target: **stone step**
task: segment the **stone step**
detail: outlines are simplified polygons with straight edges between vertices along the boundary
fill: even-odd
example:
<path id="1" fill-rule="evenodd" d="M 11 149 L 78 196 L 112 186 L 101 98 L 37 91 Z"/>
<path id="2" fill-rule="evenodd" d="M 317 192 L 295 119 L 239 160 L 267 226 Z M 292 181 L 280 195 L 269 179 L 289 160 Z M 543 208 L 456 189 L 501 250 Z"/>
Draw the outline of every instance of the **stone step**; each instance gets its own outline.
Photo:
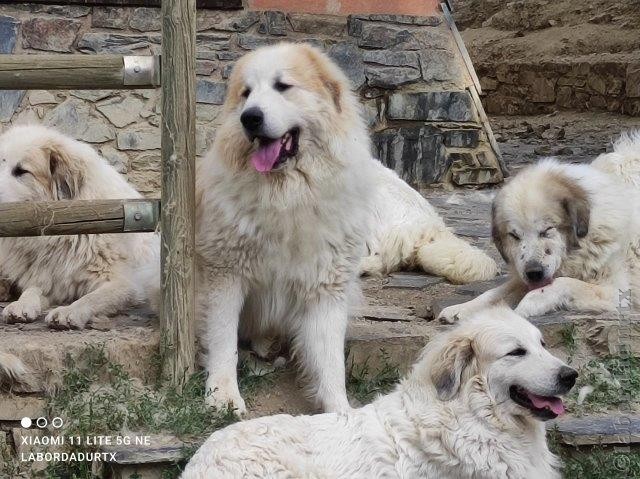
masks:
<path id="1" fill-rule="evenodd" d="M 548 422 L 547 430 L 556 432 L 557 436 L 563 444 L 574 446 L 609 445 L 627 445 L 640 444 L 640 416 L 634 415 L 609 415 L 605 416 L 568 417 Z"/>

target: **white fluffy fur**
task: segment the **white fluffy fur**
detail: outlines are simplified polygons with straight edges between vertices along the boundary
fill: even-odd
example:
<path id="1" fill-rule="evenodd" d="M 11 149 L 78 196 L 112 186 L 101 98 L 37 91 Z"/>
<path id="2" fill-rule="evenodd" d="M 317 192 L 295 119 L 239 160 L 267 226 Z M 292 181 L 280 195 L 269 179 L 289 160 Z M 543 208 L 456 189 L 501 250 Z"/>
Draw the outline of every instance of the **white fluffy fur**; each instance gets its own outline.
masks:
<path id="1" fill-rule="evenodd" d="M 324 410 L 339 411 L 349 408 L 345 391 L 344 346 L 349 300 L 357 290 L 358 265 L 368 231 L 369 206 L 372 190 L 369 141 L 358 103 L 344 74 L 321 52 L 307 45 L 281 44 L 260 49 L 245 56 L 237 64 L 231 77 L 221 125 L 211 152 L 198 166 L 197 187 L 197 248 L 199 268 L 198 292 L 201 318 L 207 331 L 202 345 L 209 351 L 206 360 L 210 404 L 224 407 L 230 402 L 241 414 L 246 408 L 238 389 L 236 372 L 238 335 L 252 341 L 255 349 L 262 352 L 271 337 L 282 335 L 292 341 L 293 350 L 310 387 L 310 393 Z M 260 108 L 265 114 L 264 129 L 271 138 L 280 137 L 293 127 L 300 127 L 299 152 L 280 169 L 264 174 L 258 173 L 249 160 L 255 147 L 243 130 L 239 115 L 249 108 Z M 293 87 L 282 93 L 274 87 L 277 79 Z"/>
<path id="2" fill-rule="evenodd" d="M 80 235 L 0 239 L 0 270 L 3 276 L 16 284 L 21 292 L 19 299 L 6 307 L 1 315 L 6 322 L 32 322 L 51 307 L 44 320 L 54 328 L 83 328 L 94 316 L 117 313 L 132 303 L 144 301 L 157 294 L 159 287 L 159 238 L 155 233 L 110 235 Z M 0 202 L 114 199 L 141 198 L 140 194 L 102 158 L 90 147 L 51 129 L 40 126 L 16 126 L 0 135 Z"/>
<path id="3" fill-rule="evenodd" d="M 29 370 L 19 358 L 12 354 L 0 351 L 0 389 L 3 388 L 11 389 L 12 386 L 16 384 L 29 384 Z"/>
<path id="4" fill-rule="evenodd" d="M 511 268 L 510 280 L 505 284 L 478 297 L 470 302 L 445 308 L 440 315 L 441 320 L 450 322 L 457 318 L 464 318 L 480 308 L 505 301 L 516 307 L 516 312 L 526 317 L 543 314 L 558 309 L 568 309 L 580 311 L 614 311 L 640 305 L 640 152 L 640 133 L 624 134 L 614 145 L 614 152 L 600 155 L 589 165 L 563 164 L 553 159 L 546 159 L 524 170 L 509 182 L 497 196 L 494 202 L 494 236 Z M 527 286 L 526 269 L 531 260 L 541 264 L 550 284 L 533 289 Z M 587 227 L 579 235 L 579 211 L 571 206 L 576 202 L 583 202 Z M 563 220 L 554 220 L 563 208 L 567 217 Z"/>
<path id="5" fill-rule="evenodd" d="M 445 225 L 443 220 L 425 198 L 399 178 L 397 174 L 376 161 L 371 167 L 375 177 L 375 193 L 373 198 L 374 218 L 373 232 L 367 242 L 368 255 L 363 258 L 361 266 L 362 272 L 368 274 L 384 274 L 406 268 L 420 268 L 428 273 L 444 277 L 451 282 L 458 284 L 492 279 L 497 273 L 497 264 L 483 252 L 455 236 Z"/>
<path id="6" fill-rule="evenodd" d="M 419 362 L 393 392 L 360 409 L 341 414 L 323 414 L 312 416 L 277 415 L 234 424 L 213 434 L 192 458 L 183 475 L 182 479 L 283 478 L 320 478 L 353 479 L 385 478 L 474 479 L 559 479 L 559 462 L 547 448 L 544 425 L 527 410 L 510 399 L 509 388 L 514 384 L 537 394 L 554 395 L 567 393 L 567 387 L 557 387 L 557 374 L 565 365 L 543 348 L 539 331 L 528 322 L 506 309 L 485 312 L 428 344 Z M 527 356 L 514 356 L 507 354 L 515 348 L 526 348 Z M 440 380 L 444 375 L 453 381 L 452 391 L 449 382 Z M 437 383 L 445 384 L 446 391 L 438 388 Z"/>

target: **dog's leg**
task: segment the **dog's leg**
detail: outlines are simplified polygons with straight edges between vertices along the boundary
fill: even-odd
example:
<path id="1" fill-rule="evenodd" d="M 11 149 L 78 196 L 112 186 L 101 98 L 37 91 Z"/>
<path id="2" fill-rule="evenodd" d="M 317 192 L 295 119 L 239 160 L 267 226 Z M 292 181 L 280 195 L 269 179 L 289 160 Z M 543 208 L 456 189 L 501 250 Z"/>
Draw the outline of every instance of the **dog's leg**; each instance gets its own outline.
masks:
<path id="1" fill-rule="evenodd" d="M 70 304 L 52 309 L 45 317 L 45 321 L 51 328 L 68 329 L 84 329 L 88 323 L 98 315 L 108 315 L 118 313 L 136 298 L 135 287 L 128 281 L 124 279 L 116 279 L 102 284 L 99 287 Z"/>
<path id="2" fill-rule="evenodd" d="M 37 287 L 27 287 L 22 293 L 17 301 L 8 304 L 3 310 L 2 315 L 6 323 L 19 323 L 24 322 L 29 323 L 36 320 L 48 306 L 48 300 L 43 294 L 41 289 Z"/>
<path id="3" fill-rule="evenodd" d="M 324 297 L 310 305 L 306 315 L 302 317 L 294 338 L 294 355 L 299 357 L 304 374 L 309 381 L 313 396 L 325 412 L 341 412 L 350 409 L 346 394 L 344 344 L 348 319 L 347 306 L 346 300 Z"/>
<path id="4" fill-rule="evenodd" d="M 206 357 L 206 368 L 208 375 L 206 386 L 207 392 L 206 403 L 218 409 L 224 409 L 231 406 L 239 416 L 246 413 L 246 405 L 240 394 L 237 377 L 238 353 L 238 329 L 240 316 L 244 301 L 244 293 L 240 278 L 227 278 L 214 287 L 212 283 L 199 285 L 202 289 L 203 296 L 201 307 L 205 309 L 201 313 L 206 327 L 206 346 L 208 350 Z"/>
<path id="5" fill-rule="evenodd" d="M 617 301 L 620 293 L 616 287 L 591 284 L 571 277 L 561 277 L 554 280 L 553 284 L 528 292 L 514 310 L 523 317 L 528 317 L 540 315 L 560 309 L 568 309 L 578 311 L 615 311 L 618 306 Z"/>
<path id="6" fill-rule="evenodd" d="M 470 301 L 456 305 L 449 306 L 443 309 L 438 316 L 439 321 L 443 323 L 452 324 L 458 320 L 464 320 L 468 318 L 476 312 L 480 310 L 502 304 L 509 305 L 517 304 L 524 296 L 526 292 L 524 285 L 517 280 L 509 279 L 507 282 L 493 289 L 489 290 Z"/>

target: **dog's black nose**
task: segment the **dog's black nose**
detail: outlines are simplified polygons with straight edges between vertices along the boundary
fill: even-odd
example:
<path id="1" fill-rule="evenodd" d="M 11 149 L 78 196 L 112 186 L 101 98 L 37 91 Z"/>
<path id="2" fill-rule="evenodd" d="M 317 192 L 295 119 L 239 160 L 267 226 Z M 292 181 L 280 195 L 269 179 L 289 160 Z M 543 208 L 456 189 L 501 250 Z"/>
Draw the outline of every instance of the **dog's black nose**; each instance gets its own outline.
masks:
<path id="1" fill-rule="evenodd" d="M 252 107 L 244 111 L 241 115 L 240 119 L 242 124 L 247 131 L 251 133 L 258 133 L 263 125 L 264 116 L 262 110 L 256 107 Z"/>
<path id="2" fill-rule="evenodd" d="M 572 388 L 574 385 L 578 376 L 578 372 L 574 369 L 570 367 L 566 366 L 562 366 L 558 374 L 558 383 L 562 386 L 568 390 Z"/>
<path id="3" fill-rule="evenodd" d="M 526 267 L 525 272 L 527 279 L 533 283 L 537 283 L 543 280 L 544 276 L 544 271 L 541 265 L 537 264 L 531 265 Z"/>

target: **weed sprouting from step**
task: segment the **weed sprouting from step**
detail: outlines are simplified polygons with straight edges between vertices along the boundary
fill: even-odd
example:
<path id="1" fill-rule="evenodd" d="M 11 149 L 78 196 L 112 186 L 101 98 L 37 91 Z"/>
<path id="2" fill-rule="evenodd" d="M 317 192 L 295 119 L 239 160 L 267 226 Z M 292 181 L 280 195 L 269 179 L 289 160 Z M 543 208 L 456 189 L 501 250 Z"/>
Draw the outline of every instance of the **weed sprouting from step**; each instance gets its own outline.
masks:
<path id="1" fill-rule="evenodd" d="M 347 382 L 347 389 L 350 394 L 363 404 L 369 403 L 378 396 L 389 392 L 400 380 L 400 374 L 399 367 L 391 362 L 388 352 L 381 349 L 379 355 L 379 365 L 376 367 L 371 367 L 370 358 L 359 364 L 353 362 L 348 369 Z"/>
<path id="2" fill-rule="evenodd" d="M 560 331 L 560 337 L 562 345 L 564 346 L 569 357 L 570 361 L 577 349 L 576 335 L 576 331 L 575 324 L 571 323 L 564 326 Z"/>
<path id="3" fill-rule="evenodd" d="M 593 412 L 601 412 L 613 410 L 620 411 L 630 411 L 635 409 L 640 402 L 640 358 L 629 354 L 610 356 L 592 360 L 578 370 L 580 374 L 577 383 L 568 399 L 571 410 L 574 414 L 583 414 Z M 593 389 L 586 397 L 581 404 L 578 404 L 578 397 L 580 390 L 585 387 L 589 387 Z"/>

